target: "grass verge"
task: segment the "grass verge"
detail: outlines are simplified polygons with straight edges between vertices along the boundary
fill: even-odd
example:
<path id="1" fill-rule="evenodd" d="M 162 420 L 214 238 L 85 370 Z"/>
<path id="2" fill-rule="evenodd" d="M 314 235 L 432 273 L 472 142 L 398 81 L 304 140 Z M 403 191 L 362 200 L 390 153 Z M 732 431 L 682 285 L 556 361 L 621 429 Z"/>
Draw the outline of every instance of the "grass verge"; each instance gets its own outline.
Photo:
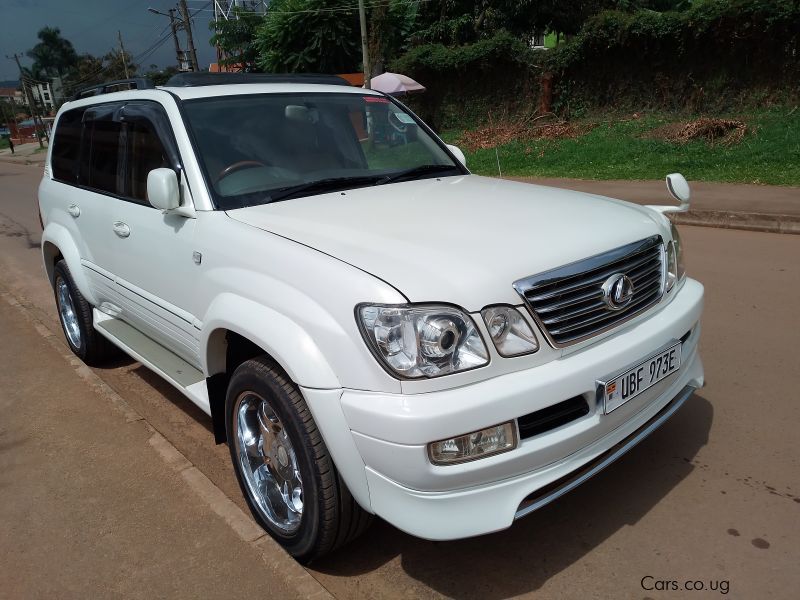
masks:
<path id="1" fill-rule="evenodd" d="M 616 118 L 588 119 L 574 123 L 586 133 L 574 139 L 554 139 L 514 140 L 496 147 L 503 174 L 508 176 L 555 177 L 608 180 L 612 179 L 629 180 L 661 179 L 669 172 L 682 172 L 688 179 L 698 181 L 766 184 L 779 185 L 800 185 L 800 110 L 792 107 L 777 107 L 729 116 L 747 123 L 747 132 L 739 143 L 728 145 L 700 140 L 679 143 L 645 137 L 646 132 L 680 121 L 689 121 L 688 117 L 666 114 L 650 114 L 634 118 L 630 116 Z M 469 167 L 475 174 L 498 175 L 496 148 L 465 151 Z M 463 132 L 450 130 L 442 135 L 447 142 L 458 144 Z"/>

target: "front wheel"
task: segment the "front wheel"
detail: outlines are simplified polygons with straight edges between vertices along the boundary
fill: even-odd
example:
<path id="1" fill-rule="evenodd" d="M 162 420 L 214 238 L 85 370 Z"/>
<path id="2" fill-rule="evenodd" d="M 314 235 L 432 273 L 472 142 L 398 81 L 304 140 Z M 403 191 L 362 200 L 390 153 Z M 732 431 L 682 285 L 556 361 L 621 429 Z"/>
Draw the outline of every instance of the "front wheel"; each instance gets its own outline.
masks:
<path id="1" fill-rule="evenodd" d="M 242 492 L 256 521 L 298 561 L 307 562 L 326 554 L 359 535 L 370 524 L 371 516 L 356 503 L 337 471 L 301 393 L 282 371 L 266 357 L 258 357 L 241 364 L 232 376 L 226 396 L 226 427 L 232 461 Z"/>

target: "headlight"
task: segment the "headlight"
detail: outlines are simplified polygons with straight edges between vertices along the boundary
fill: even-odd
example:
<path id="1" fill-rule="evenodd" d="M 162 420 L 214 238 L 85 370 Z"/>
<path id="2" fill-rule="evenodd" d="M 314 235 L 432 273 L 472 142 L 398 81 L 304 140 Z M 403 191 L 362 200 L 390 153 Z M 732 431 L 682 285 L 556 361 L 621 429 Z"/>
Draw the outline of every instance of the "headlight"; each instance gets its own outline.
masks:
<path id="1" fill-rule="evenodd" d="M 404 378 L 436 377 L 485 365 L 489 362 L 488 351 L 472 319 L 460 310 L 447 306 L 425 305 L 412 306 L 408 305 L 382 306 L 359 305 L 356 311 L 364 337 L 373 352 L 391 371 Z"/>
<path id="2" fill-rule="evenodd" d="M 538 342 L 530 326 L 517 309 L 511 306 L 501 306 L 487 307 L 481 312 L 490 335 L 500 355 L 510 357 L 536 352 L 539 348 Z"/>
<path id="3" fill-rule="evenodd" d="M 672 241 L 667 244 L 667 281 L 666 290 L 669 292 L 674 286 L 678 282 L 685 276 L 685 269 L 683 259 L 683 248 L 681 239 L 678 231 L 675 225 L 671 224 Z"/>

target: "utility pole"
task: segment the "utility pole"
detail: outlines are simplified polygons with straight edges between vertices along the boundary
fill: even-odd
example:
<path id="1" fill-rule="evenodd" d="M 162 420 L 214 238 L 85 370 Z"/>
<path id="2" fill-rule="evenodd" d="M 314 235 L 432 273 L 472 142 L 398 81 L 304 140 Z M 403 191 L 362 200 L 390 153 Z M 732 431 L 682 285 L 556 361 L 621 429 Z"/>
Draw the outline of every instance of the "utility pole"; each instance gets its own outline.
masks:
<path id="1" fill-rule="evenodd" d="M 187 7 L 186 0 L 179 0 L 179 7 L 182 17 L 184 28 L 186 32 L 190 57 L 193 69 L 196 73 L 199 69 L 195 47 L 193 41 L 193 36 L 189 12 Z"/>
<path id="2" fill-rule="evenodd" d="M 176 21 L 175 8 L 169 9 L 170 26 L 174 43 L 177 62 L 178 62 L 179 70 L 184 71 L 186 60 L 185 53 L 181 50 L 177 32 L 178 27 Z"/>
<path id="3" fill-rule="evenodd" d="M 359 8 L 362 52 L 362 59 L 364 71 L 364 84 L 365 88 L 370 89 L 371 83 L 371 67 L 369 58 L 367 29 L 366 18 L 366 14 L 364 0 L 359 0 Z"/>
<path id="4" fill-rule="evenodd" d="M 19 61 L 19 57 L 15 52 L 13 57 L 18 67 L 20 75 L 20 82 L 22 86 L 24 96 L 25 97 L 35 125 L 37 122 L 37 113 L 33 99 L 29 88 L 26 84 L 24 72 Z M 37 139 L 41 148 L 43 148 L 42 138 L 37 134 Z M 41 127 L 41 119 L 39 119 L 39 124 L 37 128 Z M 5 56 L 10 60 L 12 57 Z"/>
<path id="5" fill-rule="evenodd" d="M 177 64 L 181 72 L 192 70 L 188 57 L 188 53 L 181 49 L 179 39 L 177 33 L 178 29 L 182 26 L 182 20 L 176 17 L 175 10 L 174 8 L 169 9 L 168 14 L 159 11 L 151 7 L 146 10 L 154 14 L 168 17 L 170 20 L 170 27 L 173 39 L 175 49 Z"/>
<path id="6" fill-rule="evenodd" d="M 129 75 L 127 63 L 125 51 L 121 35 L 121 31 L 118 29 L 118 37 L 121 53 L 122 60 L 124 69 L 125 77 L 127 80 L 129 77 Z"/>

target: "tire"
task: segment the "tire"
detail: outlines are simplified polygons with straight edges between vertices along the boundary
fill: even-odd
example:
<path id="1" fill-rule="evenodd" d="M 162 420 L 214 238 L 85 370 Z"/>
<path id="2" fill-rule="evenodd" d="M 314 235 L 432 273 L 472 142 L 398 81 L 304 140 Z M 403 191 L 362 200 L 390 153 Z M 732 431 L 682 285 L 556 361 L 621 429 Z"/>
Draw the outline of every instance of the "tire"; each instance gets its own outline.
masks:
<path id="1" fill-rule="evenodd" d="M 54 289 L 56 304 L 60 322 L 67 342 L 73 353 L 89 366 L 98 366 L 120 355 L 120 350 L 95 330 L 93 324 L 92 307 L 79 291 L 64 260 L 59 260 L 55 266 L 54 271 Z"/>
<path id="2" fill-rule="evenodd" d="M 340 547 L 362 533 L 370 524 L 372 517 L 357 504 L 336 470 L 325 444 L 301 393 L 284 372 L 266 357 L 262 356 L 245 362 L 237 368 L 232 377 L 226 394 L 226 430 L 232 462 L 243 494 L 256 521 L 299 562 L 307 563 Z"/>

